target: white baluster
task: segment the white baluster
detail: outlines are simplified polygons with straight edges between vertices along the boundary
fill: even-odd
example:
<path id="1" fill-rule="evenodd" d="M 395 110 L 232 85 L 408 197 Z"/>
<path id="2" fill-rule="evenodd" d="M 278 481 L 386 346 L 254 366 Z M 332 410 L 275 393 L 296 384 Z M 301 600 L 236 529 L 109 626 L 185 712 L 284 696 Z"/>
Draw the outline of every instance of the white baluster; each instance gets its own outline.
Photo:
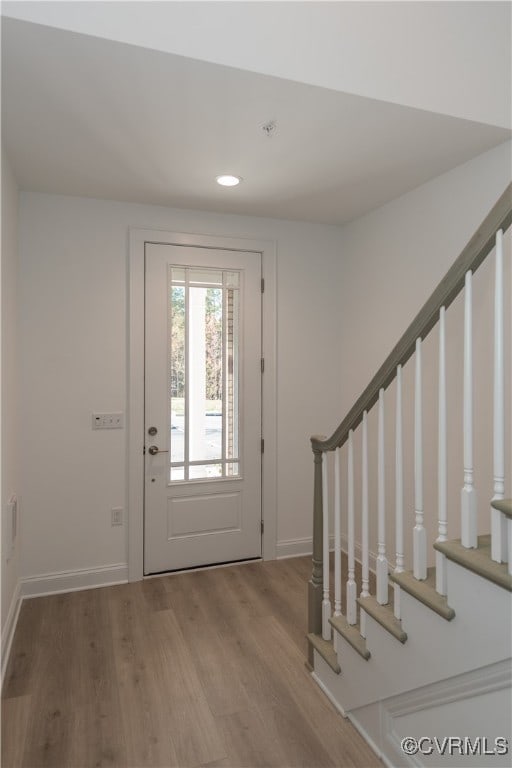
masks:
<path id="1" fill-rule="evenodd" d="M 353 446 L 353 430 L 350 430 L 348 441 L 348 543 L 348 577 L 346 591 L 346 615 L 348 624 L 355 625 L 357 621 L 356 586 L 355 577 L 355 537 L 354 533 L 355 521 L 354 490 L 354 469 Z"/>
<path id="2" fill-rule="evenodd" d="M 505 418 L 504 409 L 504 313 L 503 290 L 503 233 L 500 229 L 496 234 L 494 318 L 494 366 L 493 413 L 493 500 L 500 500 L 504 499 L 505 483 L 504 450 L 505 446 L 504 431 Z M 494 561 L 499 562 L 507 561 L 507 524 L 506 517 L 498 510 L 491 507 L 491 556 Z M 508 551 L 508 559 L 512 561 L 512 552 Z"/>
<path id="3" fill-rule="evenodd" d="M 395 460 L 395 491 L 396 495 L 395 510 L 396 517 L 395 528 L 396 556 L 396 564 L 394 572 L 398 574 L 404 571 L 403 517 L 403 451 L 402 428 L 402 366 L 398 365 L 397 369 L 396 386 L 396 442 L 395 449 L 396 453 Z M 397 619 L 401 619 L 400 602 L 400 586 L 394 583 L 394 614 Z"/>
<path id="4" fill-rule="evenodd" d="M 461 544 L 467 548 L 477 548 L 477 501 L 473 478 L 473 399 L 472 344 L 472 272 L 467 271 L 465 278 L 464 344 L 464 388 L 463 402 L 464 462 L 464 486 L 461 491 Z"/>
<path id="5" fill-rule="evenodd" d="M 379 394 L 378 417 L 378 547 L 376 567 L 376 572 L 377 592 L 376 596 L 379 604 L 384 605 L 388 603 L 388 565 L 386 556 L 385 533 L 385 465 L 384 442 L 384 389 L 381 388 Z"/>
<path id="6" fill-rule="evenodd" d="M 335 587 L 334 616 L 341 616 L 341 488 L 340 469 L 341 449 L 338 447 L 335 452 L 335 498 L 334 515 L 335 539 L 334 543 L 335 553 Z"/>
<path id="7" fill-rule="evenodd" d="M 367 425 L 367 413 L 365 410 L 363 414 L 362 437 L 362 588 L 360 596 L 362 598 L 369 597 L 369 530 L 368 526 L 369 522 L 368 517 L 369 513 L 368 500 L 368 448 Z M 366 638 L 366 614 L 363 609 L 360 613 L 360 634 Z"/>
<path id="8" fill-rule="evenodd" d="M 439 382 L 438 386 L 439 392 L 438 421 L 438 533 L 437 542 L 443 542 L 447 540 L 447 442 L 446 419 L 446 385 L 445 344 L 445 306 L 440 308 L 439 325 Z M 436 591 L 444 597 L 447 593 L 446 557 L 443 553 L 436 551 Z"/>
<path id="9" fill-rule="evenodd" d="M 328 462 L 326 452 L 322 452 L 322 483 L 323 505 L 323 590 L 322 613 L 322 637 L 326 640 L 331 640 L 331 625 L 328 623 L 331 616 L 331 605 L 329 593 L 329 570 L 330 566 L 329 557 L 329 522 L 328 489 Z"/>
<path id="10" fill-rule="evenodd" d="M 423 523 L 423 462 L 422 429 L 422 372 L 421 349 L 421 340 L 419 337 L 416 341 L 415 370 L 415 473 L 415 525 L 413 533 L 413 570 L 415 578 L 422 580 L 426 579 L 427 574 L 426 559 L 426 533 Z"/>

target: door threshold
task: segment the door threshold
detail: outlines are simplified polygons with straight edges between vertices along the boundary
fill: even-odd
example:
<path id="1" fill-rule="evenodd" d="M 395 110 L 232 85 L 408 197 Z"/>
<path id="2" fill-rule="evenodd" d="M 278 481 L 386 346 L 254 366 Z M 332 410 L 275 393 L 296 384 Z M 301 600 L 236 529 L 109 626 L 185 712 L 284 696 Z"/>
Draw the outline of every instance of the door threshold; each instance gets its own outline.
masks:
<path id="1" fill-rule="evenodd" d="M 145 574 L 143 578 L 147 579 L 165 576 L 175 575 L 185 573 L 222 568 L 247 564 L 258 562 L 263 562 L 263 558 L 259 556 L 260 557 L 247 558 L 242 560 L 222 562 L 197 566 L 186 568 L 168 570 L 149 574 Z"/>

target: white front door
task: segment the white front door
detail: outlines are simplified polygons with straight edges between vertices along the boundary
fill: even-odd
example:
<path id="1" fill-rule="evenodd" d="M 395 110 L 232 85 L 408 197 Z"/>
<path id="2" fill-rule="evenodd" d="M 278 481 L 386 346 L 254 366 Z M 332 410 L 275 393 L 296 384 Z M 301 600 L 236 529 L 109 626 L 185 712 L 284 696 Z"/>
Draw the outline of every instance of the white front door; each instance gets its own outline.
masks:
<path id="1" fill-rule="evenodd" d="M 261 555 L 261 255 L 257 253 L 183 246 L 145 243 L 145 525 L 144 570 L 146 574 L 257 557 Z"/>

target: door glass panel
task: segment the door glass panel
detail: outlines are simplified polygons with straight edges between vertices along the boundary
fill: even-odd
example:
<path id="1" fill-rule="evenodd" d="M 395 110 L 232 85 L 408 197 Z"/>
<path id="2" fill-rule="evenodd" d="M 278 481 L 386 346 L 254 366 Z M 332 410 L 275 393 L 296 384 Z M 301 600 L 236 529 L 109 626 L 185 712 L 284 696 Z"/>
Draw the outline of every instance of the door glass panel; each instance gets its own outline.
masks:
<path id="1" fill-rule="evenodd" d="M 240 404 L 239 377 L 239 357 L 240 273 L 233 271 L 169 267 L 170 324 L 169 385 L 170 403 L 169 421 L 170 443 L 169 461 L 173 464 L 170 474 L 170 482 L 209 478 L 236 477 L 239 473 L 239 412 Z"/>
<path id="2" fill-rule="evenodd" d="M 189 378 L 188 395 L 188 417 L 189 461 L 222 458 L 222 289 L 189 286 L 188 369 Z"/>
<path id="3" fill-rule="evenodd" d="M 180 467 L 171 467 L 171 473 L 170 477 L 171 481 L 182 481 L 185 479 L 184 474 L 184 467 L 182 466 Z"/>
<path id="4" fill-rule="evenodd" d="M 215 285 L 222 286 L 222 270 L 191 269 L 189 271 L 189 280 L 191 285 L 198 284 Z"/>
<path id="5" fill-rule="evenodd" d="M 170 422 L 169 426 L 170 430 L 169 442 L 170 450 L 170 458 L 172 462 L 184 461 L 185 455 L 184 437 L 185 433 L 184 425 L 185 381 L 185 317 L 186 313 L 185 302 L 185 287 L 171 285 L 170 292 Z M 174 279 L 177 270 L 172 270 Z M 183 274 L 184 281 L 184 270 L 179 270 Z"/>
<path id="6" fill-rule="evenodd" d="M 224 273 L 225 277 L 225 281 L 226 287 L 231 288 L 239 288 L 240 276 L 239 272 L 234 271 L 228 271 Z"/>
<path id="7" fill-rule="evenodd" d="M 226 292 L 227 303 L 226 312 L 227 317 L 226 322 L 227 326 L 226 333 L 226 388 L 227 392 L 226 405 L 226 456 L 230 459 L 237 458 L 239 454 L 238 439 L 238 408 L 239 394 L 238 390 L 239 372 L 238 348 L 239 344 L 239 291 L 227 287 Z"/>
<path id="8" fill-rule="evenodd" d="M 189 470 L 189 479 L 203 479 L 218 478 L 222 477 L 222 463 L 217 464 L 190 465 Z"/>
<path id="9" fill-rule="evenodd" d="M 172 283 L 185 283 L 185 269 L 178 267 L 172 267 L 171 270 L 172 279 Z"/>

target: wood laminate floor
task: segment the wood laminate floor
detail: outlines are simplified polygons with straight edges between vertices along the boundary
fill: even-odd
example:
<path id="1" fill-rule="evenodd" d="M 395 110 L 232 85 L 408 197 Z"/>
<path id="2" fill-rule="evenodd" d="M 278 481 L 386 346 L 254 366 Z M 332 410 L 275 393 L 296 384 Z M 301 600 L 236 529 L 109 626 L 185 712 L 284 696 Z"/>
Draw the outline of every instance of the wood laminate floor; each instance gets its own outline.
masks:
<path id="1" fill-rule="evenodd" d="M 2 701 L 2 768 L 97 768 L 102 767 L 129 768 L 237 768 L 315 766 L 371 768 L 382 764 L 348 721 L 339 716 L 305 669 L 306 586 L 310 571 L 310 558 L 248 564 L 147 579 L 142 582 L 27 600 L 23 602 L 4 685 Z"/>

